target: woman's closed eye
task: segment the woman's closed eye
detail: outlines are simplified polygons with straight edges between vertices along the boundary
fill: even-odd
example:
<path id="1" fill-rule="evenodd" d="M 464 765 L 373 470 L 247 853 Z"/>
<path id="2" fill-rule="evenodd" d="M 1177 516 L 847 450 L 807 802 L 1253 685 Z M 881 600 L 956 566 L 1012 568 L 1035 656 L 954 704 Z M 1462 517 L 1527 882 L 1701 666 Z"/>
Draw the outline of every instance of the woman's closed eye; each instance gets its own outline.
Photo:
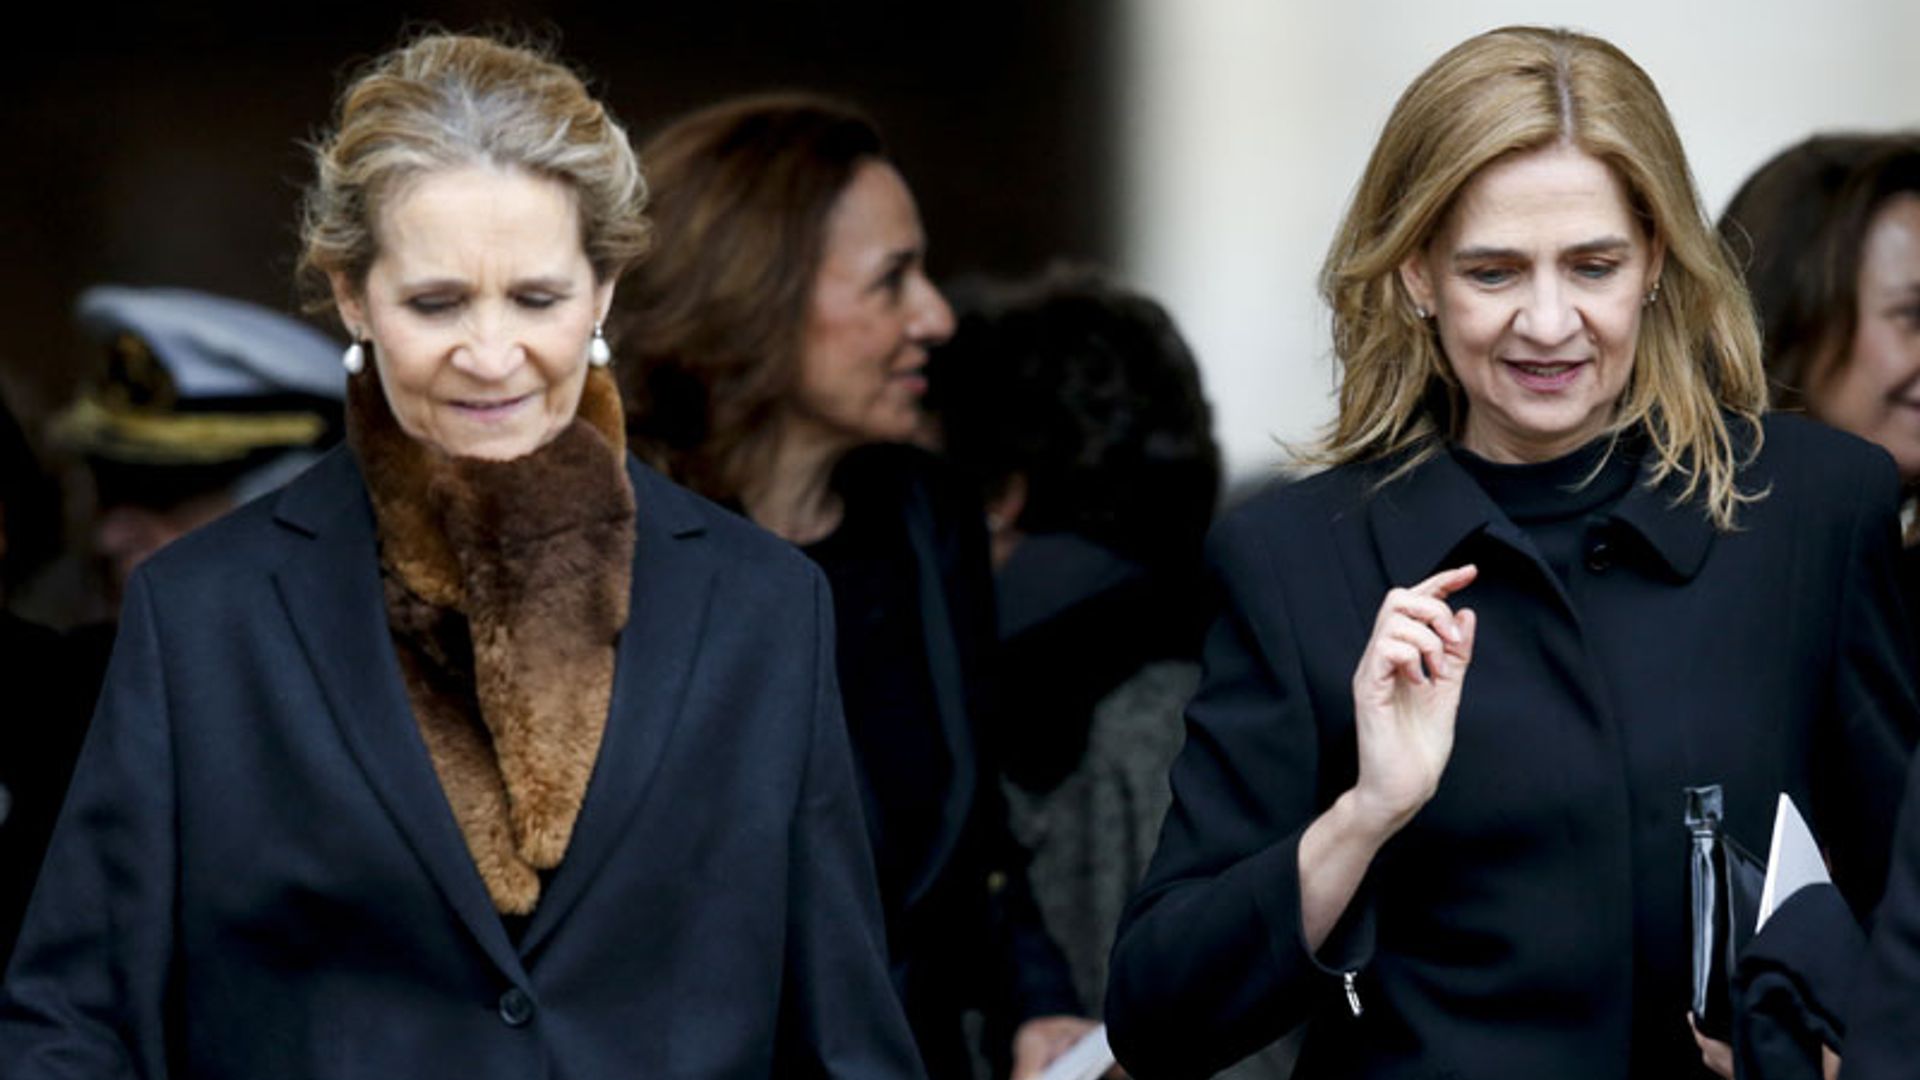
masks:
<path id="1" fill-rule="evenodd" d="M 514 302 L 520 307 L 528 310 L 539 311 L 551 308 L 563 300 L 563 296 L 547 291 L 517 293 L 514 297 Z"/>
<path id="2" fill-rule="evenodd" d="M 428 317 L 446 314 L 455 310 L 464 302 L 464 297 L 450 294 L 424 294 L 407 298 L 404 303 L 407 308 L 417 314 Z"/>

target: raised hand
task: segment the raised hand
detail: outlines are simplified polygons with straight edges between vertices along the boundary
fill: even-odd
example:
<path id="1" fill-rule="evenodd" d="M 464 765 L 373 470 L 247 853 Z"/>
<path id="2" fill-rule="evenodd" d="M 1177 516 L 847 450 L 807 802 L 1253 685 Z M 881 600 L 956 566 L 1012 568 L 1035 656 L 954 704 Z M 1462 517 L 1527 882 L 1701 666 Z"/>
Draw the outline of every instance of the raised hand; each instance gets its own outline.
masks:
<path id="1" fill-rule="evenodd" d="M 1472 656 L 1476 622 L 1471 609 L 1453 610 L 1444 600 L 1476 579 L 1477 568 L 1467 565 L 1438 573 L 1410 588 L 1393 588 L 1382 601 L 1370 639 L 1352 678 L 1358 746 L 1358 777 L 1354 791 L 1355 809 L 1390 832 L 1399 828 L 1432 798 L 1451 752 L 1460 694 Z"/>

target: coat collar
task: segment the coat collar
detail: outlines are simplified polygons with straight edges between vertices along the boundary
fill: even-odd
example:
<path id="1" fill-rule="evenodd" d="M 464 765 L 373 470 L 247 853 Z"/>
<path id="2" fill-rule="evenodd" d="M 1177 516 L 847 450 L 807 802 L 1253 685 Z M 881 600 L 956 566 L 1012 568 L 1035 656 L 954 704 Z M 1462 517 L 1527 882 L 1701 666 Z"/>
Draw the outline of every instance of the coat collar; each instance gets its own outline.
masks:
<path id="1" fill-rule="evenodd" d="M 275 506 L 277 522 L 309 541 L 298 545 L 274 574 L 280 595 L 346 744 L 398 829 L 456 913 L 499 969 L 519 978 L 525 971 L 466 849 L 413 718 L 386 621 L 373 515 L 357 464 L 342 446 L 284 490 Z M 630 618 L 619 638 L 609 724 L 567 858 L 558 868 L 522 940 L 521 951 L 530 951 L 574 902 L 624 835 L 626 823 L 641 807 L 675 721 L 706 620 L 713 566 L 698 540 L 706 526 L 693 497 L 629 458 L 627 464 L 638 504 Z"/>
<path id="2" fill-rule="evenodd" d="M 1392 482 L 1373 490 L 1378 478 L 1390 474 L 1398 459 L 1362 467 L 1370 493 L 1367 514 L 1390 580 L 1402 586 L 1416 583 L 1458 561 L 1456 551 L 1479 533 L 1529 552 L 1532 545 L 1451 454 L 1442 449 Z M 1699 498 L 1681 501 L 1684 478 L 1671 474 L 1653 488 L 1647 487 L 1648 466 L 1642 465 L 1642 475 L 1610 513 L 1610 519 L 1634 533 L 1666 574 L 1683 582 L 1698 574 L 1714 541 L 1715 529 Z"/>

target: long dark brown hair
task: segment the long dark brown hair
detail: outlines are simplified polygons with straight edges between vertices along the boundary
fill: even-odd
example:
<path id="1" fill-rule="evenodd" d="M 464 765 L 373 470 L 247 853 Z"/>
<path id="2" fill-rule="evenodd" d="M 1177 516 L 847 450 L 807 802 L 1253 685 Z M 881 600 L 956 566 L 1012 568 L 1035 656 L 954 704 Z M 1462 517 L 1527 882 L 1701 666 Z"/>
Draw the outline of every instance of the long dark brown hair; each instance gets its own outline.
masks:
<path id="1" fill-rule="evenodd" d="M 1733 197 L 1718 228 L 1741 267 L 1761 323 L 1763 355 L 1775 405 L 1786 408 L 1804 407 L 1810 379 L 1831 376 L 1851 350 L 1858 312 L 1857 289 L 1862 248 L 1876 212 L 1889 200 L 1902 193 L 1920 194 L 1920 132 L 1882 134 L 1829 134 L 1812 137 L 1783 151 L 1756 171 Z"/>
<path id="2" fill-rule="evenodd" d="M 875 125 L 849 105 L 810 95 L 782 94 L 733 100 L 685 116 L 656 135 L 640 151 L 652 193 L 655 248 L 623 287 L 621 383 L 628 410 L 629 443 L 641 457 L 698 492 L 717 499 L 735 499 L 767 461 L 779 405 L 795 384 L 802 339 L 829 213 L 861 163 L 886 157 Z"/>

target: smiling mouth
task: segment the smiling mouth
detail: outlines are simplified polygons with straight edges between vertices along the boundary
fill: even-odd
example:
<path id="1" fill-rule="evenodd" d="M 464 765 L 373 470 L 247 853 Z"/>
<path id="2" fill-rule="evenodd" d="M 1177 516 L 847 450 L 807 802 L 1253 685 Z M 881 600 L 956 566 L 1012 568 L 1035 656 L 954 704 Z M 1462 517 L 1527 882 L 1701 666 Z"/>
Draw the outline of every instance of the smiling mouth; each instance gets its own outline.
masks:
<path id="1" fill-rule="evenodd" d="M 1566 361 L 1534 361 L 1502 360 L 1503 363 L 1519 386 L 1526 390 L 1541 393 L 1554 393 L 1570 388 L 1578 378 L 1580 370 L 1589 362 L 1584 360 Z"/>
<path id="2" fill-rule="evenodd" d="M 455 400 L 448 403 L 457 411 L 472 418 L 484 421 L 504 417 L 511 413 L 519 406 L 531 399 L 533 395 L 530 393 L 511 398 L 484 400 Z"/>

